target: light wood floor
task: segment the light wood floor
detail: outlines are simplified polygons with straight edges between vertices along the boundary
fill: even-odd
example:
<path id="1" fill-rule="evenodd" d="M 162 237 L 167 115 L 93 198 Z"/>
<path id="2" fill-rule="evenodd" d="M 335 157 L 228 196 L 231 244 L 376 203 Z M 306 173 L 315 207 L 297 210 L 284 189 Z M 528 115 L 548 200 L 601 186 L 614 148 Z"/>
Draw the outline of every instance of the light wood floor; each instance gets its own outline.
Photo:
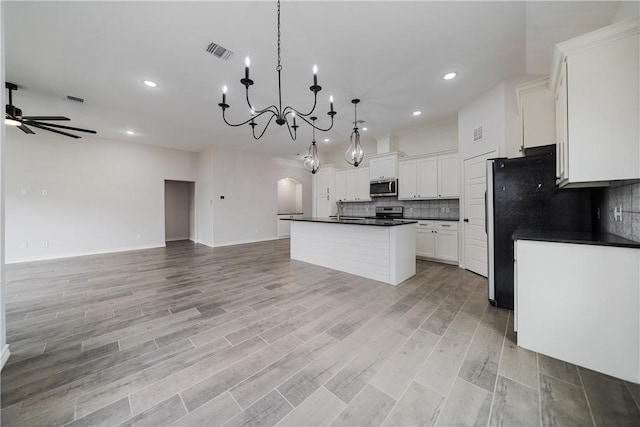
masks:
<path id="1" fill-rule="evenodd" d="M 1 374 L 2 425 L 54 426 L 63 425 L 321 425 L 640 425 L 640 387 L 516 347 L 511 312 L 487 305 L 486 279 L 452 266 L 418 260 L 416 276 L 397 287 L 290 260 L 287 240 L 212 249 L 189 242 L 170 243 L 166 248 L 7 266 L 6 289 L 7 335 L 12 356 Z"/>

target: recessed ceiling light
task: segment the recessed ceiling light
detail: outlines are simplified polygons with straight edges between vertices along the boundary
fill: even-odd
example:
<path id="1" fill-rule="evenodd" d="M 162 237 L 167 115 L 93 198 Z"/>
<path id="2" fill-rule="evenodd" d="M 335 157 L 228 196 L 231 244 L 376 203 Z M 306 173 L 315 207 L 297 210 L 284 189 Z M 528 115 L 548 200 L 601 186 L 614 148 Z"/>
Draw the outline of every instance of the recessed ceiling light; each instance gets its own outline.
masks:
<path id="1" fill-rule="evenodd" d="M 368 129 L 369 128 L 365 127 L 361 129 L 364 131 L 367 131 Z"/>
<path id="2" fill-rule="evenodd" d="M 450 80 L 456 77 L 457 75 L 457 73 L 453 72 L 452 72 L 445 74 L 443 77 L 443 79 L 448 80 Z"/>
<path id="3" fill-rule="evenodd" d="M 126 134 L 131 135 L 135 135 L 135 132 L 131 130 L 126 130 Z"/>
<path id="4" fill-rule="evenodd" d="M 416 112 L 415 110 L 412 114 L 415 116 L 418 116 L 422 114 L 422 112 L 418 110 Z"/>
<path id="5" fill-rule="evenodd" d="M 148 80 L 144 80 L 143 82 L 146 86 L 154 88 L 158 86 L 154 81 Z"/>
<path id="6" fill-rule="evenodd" d="M 326 142 L 330 142 L 331 140 L 328 138 L 326 138 L 322 141 Z"/>

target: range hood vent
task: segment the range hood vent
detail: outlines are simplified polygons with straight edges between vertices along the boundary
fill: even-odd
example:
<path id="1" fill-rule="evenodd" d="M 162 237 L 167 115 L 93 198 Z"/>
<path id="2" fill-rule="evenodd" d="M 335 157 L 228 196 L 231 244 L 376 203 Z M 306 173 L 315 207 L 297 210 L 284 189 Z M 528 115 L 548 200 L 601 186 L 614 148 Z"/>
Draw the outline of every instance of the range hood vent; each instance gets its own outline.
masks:
<path id="1" fill-rule="evenodd" d="M 220 59 L 225 60 L 229 60 L 233 54 L 233 52 L 215 43 L 210 43 L 206 49 L 207 52 Z"/>

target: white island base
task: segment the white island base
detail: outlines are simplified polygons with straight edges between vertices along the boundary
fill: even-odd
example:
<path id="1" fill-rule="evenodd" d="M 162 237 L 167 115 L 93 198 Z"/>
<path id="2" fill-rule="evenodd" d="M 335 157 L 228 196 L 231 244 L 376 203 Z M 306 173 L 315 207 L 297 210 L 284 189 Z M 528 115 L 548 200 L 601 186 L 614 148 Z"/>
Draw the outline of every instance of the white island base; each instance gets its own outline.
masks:
<path id="1" fill-rule="evenodd" d="M 415 223 L 389 226 L 350 224 L 291 220 L 291 258 L 297 260 L 349 273 L 390 284 L 395 286 L 416 274 L 415 238 Z"/>

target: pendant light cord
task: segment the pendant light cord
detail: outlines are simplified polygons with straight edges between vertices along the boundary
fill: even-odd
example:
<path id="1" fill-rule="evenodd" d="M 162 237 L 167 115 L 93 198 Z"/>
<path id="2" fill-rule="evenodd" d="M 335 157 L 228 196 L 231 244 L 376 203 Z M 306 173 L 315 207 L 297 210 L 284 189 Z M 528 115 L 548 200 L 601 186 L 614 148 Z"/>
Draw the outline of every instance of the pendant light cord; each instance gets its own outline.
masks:
<path id="1" fill-rule="evenodd" d="M 282 68 L 281 63 L 281 35 L 280 12 L 280 1 L 278 0 L 277 3 L 277 64 L 276 71 L 280 72 Z"/>

